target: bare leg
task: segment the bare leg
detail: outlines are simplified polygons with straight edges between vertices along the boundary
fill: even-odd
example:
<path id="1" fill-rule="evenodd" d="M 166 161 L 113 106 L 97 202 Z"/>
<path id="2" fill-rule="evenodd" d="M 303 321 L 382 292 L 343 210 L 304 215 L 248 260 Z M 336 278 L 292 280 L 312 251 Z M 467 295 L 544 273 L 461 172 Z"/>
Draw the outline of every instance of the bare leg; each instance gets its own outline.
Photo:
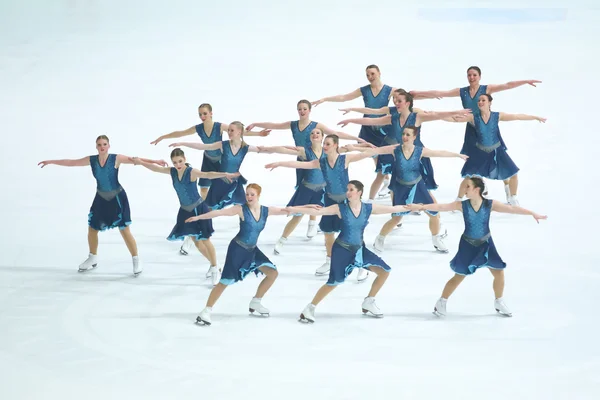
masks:
<path id="1" fill-rule="evenodd" d="M 489 269 L 492 274 L 494 278 L 493 283 L 493 288 L 496 300 L 497 299 L 502 298 L 505 284 L 504 271 L 505 270 L 497 270 L 489 268 Z"/>
<path id="2" fill-rule="evenodd" d="M 510 190 L 510 192 L 512 196 L 516 196 L 517 195 L 518 183 L 518 175 L 515 175 L 509 179 L 508 182 Z"/>
<path id="3" fill-rule="evenodd" d="M 211 266 L 217 266 L 217 260 L 216 251 L 210 239 L 204 240 L 197 240 L 193 238 L 192 239 L 197 248 L 201 253 L 209 262 Z"/>
<path id="4" fill-rule="evenodd" d="M 210 261 L 209 258 L 209 254 L 203 242 L 194 238 L 191 238 L 194 243 L 196 247 L 202 255 Z"/>
<path id="5" fill-rule="evenodd" d="M 373 272 L 377 275 L 373 283 L 369 292 L 368 297 L 375 297 L 389 276 L 389 272 L 381 268 L 377 267 L 369 267 L 368 269 Z"/>
<path id="6" fill-rule="evenodd" d="M 227 286 L 221 283 L 218 283 L 212 290 L 207 301 L 206 306 L 209 307 L 213 307 L 215 303 L 216 303 L 223 293 Z"/>
<path id="7" fill-rule="evenodd" d="M 97 255 L 98 245 L 98 241 L 99 243 L 98 237 L 99 231 L 92 229 L 94 228 L 88 227 L 88 237 L 89 253 L 94 254 L 92 255 Z"/>
<path id="8" fill-rule="evenodd" d="M 430 231 L 433 236 L 438 235 L 440 231 L 440 213 L 439 213 L 435 216 L 426 213 L 429 218 L 429 227 Z"/>
<path id="9" fill-rule="evenodd" d="M 278 276 L 278 271 L 270 267 L 263 266 L 258 269 L 265 274 L 265 278 L 261 281 L 257 289 L 255 296 L 256 298 L 261 299 L 266 293 L 274 283 Z"/>
<path id="10" fill-rule="evenodd" d="M 302 217 L 303 218 L 302 214 L 301 216 L 293 216 L 289 222 L 286 225 L 283 232 L 282 237 L 286 238 L 290 237 L 289 236 L 295 229 L 301 221 Z M 310 216 L 313 217 L 315 216 Z"/>
<path id="11" fill-rule="evenodd" d="M 208 192 L 209 188 L 201 187 L 200 190 L 201 195 L 203 199 L 206 199 Z"/>
<path id="12" fill-rule="evenodd" d="M 330 293 L 334 290 L 336 286 L 323 285 L 317 292 L 311 303 L 312 304 L 316 306 L 317 305 Z"/>
<path id="13" fill-rule="evenodd" d="M 325 240 L 325 245 L 326 249 L 327 257 L 331 257 L 332 249 L 332 247 L 335 241 L 335 234 L 333 233 L 326 233 L 324 234 Z"/>
<path id="14" fill-rule="evenodd" d="M 138 256 L 138 251 L 136 242 L 131 232 L 129 227 L 124 228 L 126 229 L 119 230 L 121 235 L 123 238 L 129 251 L 132 256 Z M 97 243 L 96 241 L 96 245 L 97 247 Z"/>
<path id="15" fill-rule="evenodd" d="M 381 229 L 379 235 L 384 236 L 386 236 L 401 222 L 402 218 L 401 216 L 393 216 L 390 220 L 385 223 Z"/>
<path id="16" fill-rule="evenodd" d="M 443 290 L 441 298 L 448 299 L 460 284 L 461 284 L 465 277 L 464 275 L 455 274 L 446 284 Z"/>
<path id="17" fill-rule="evenodd" d="M 375 197 L 380 188 L 382 183 L 383 183 L 385 177 L 382 173 L 378 172 L 374 180 L 371 185 L 369 195 L 369 199 L 371 200 L 375 199 Z"/>

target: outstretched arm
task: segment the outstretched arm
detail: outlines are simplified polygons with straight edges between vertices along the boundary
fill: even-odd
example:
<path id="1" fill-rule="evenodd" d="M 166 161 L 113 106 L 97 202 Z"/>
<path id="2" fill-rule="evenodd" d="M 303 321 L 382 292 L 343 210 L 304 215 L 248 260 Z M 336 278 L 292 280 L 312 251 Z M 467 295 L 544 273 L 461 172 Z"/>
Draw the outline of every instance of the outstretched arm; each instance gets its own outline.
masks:
<path id="1" fill-rule="evenodd" d="M 119 154 L 118 153 L 116 160 L 117 167 L 121 164 L 134 164 L 131 157 Z M 163 160 L 157 160 L 144 158 L 140 158 L 138 159 L 147 163 L 154 164 L 164 167 L 168 166 L 167 162 Z M 139 157 L 134 157 L 137 158 Z"/>
<path id="2" fill-rule="evenodd" d="M 418 207 L 417 211 L 460 211 L 462 212 L 462 202 L 456 200 L 456 202 L 441 204 L 429 204 L 425 205 L 421 204 L 415 205 Z"/>
<path id="3" fill-rule="evenodd" d="M 456 88 L 451 90 L 443 91 L 436 90 L 428 91 L 410 91 L 409 93 L 416 99 L 429 99 L 447 97 L 460 97 L 460 88 Z"/>
<path id="4" fill-rule="evenodd" d="M 271 129 L 280 130 L 284 130 L 291 129 L 291 121 L 287 121 L 287 122 L 278 123 L 268 122 L 258 122 L 249 124 L 246 128 L 249 132 L 250 131 L 255 127 L 262 128 L 266 130 L 273 130 Z"/>
<path id="5" fill-rule="evenodd" d="M 547 119 L 541 117 L 523 114 L 511 114 L 500 112 L 499 115 L 499 120 L 502 121 L 519 121 L 536 120 L 542 123 L 545 123 Z"/>
<path id="6" fill-rule="evenodd" d="M 290 207 L 286 207 L 286 211 L 287 209 L 289 214 L 302 214 L 318 216 L 321 215 L 336 215 L 340 218 L 339 208 L 337 204 L 335 204 L 324 208 L 318 205 L 294 206 Z"/>
<path id="7" fill-rule="evenodd" d="M 460 117 L 468 116 L 472 114 L 472 110 L 468 109 L 460 109 L 462 110 L 439 112 L 436 111 L 432 112 L 418 112 L 416 118 L 416 124 L 418 127 L 421 123 L 426 122 L 445 119 L 445 118 Z"/>
<path id="8" fill-rule="evenodd" d="M 315 107 L 320 104 L 326 102 L 344 102 L 352 100 L 362 96 L 360 88 L 357 89 L 347 94 L 325 97 L 311 103 Z"/>
<path id="9" fill-rule="evenodd" d="M 391 115 L 385 115 L 387 116 L 376 118 L 359 118 L 342 120 L 337 124 L 343 127 L 350 123 L 366 126 L 374 126 L 391 125 Z"/>
<path id="10" fill-rule="evenodd" d="M 214 210 L 200 215 L 188 218 L 185 222 L 188 223 L 200 220 L 210 219 L 221 216 L 233 216 L 237 215 L 239 216 L 243 216 L 242 207 L 239 205 L 235 205 L 235 206 L 223 209 L 218 210 Z"/>
<path id="11" fill-rule="evenodd" d="M 218 150 L 216 149 L 222 150 L 222 142 L 221 141 L 217 142 L 208 144 L 192 142 L 178 142 L 170 144 L 169 147 L 186 147 L 199 150 Z"/>
<path id="12" fill-rule="evenodd" d="M 349 168 L 348 167 L 350 163 L 360 161 L 360 160 L 382 154 L 392 154 L 394 148 L 401 144 L 395 144 L 393 145 L 372 148 L 361 153 L 349 154 L 346 157 L 345 164 L 345 168 Z"/>
<path id="13" fill-rule="evenodd" d="M 129 163 L 136 165 L 141 165 L 150 170 L 156 172 L 160 173 L 169 174 L 170 172 L 170 168 L 168 167 L 163 167 L 144 159 L 136 157 L 129 157 L 128 159 Z"/>
<path id="14" fill-rule="evenodd" d="M 289 215 L 287 208 L 273 207 L 268 207 L 268 211 L 269 215 Z"/>
<path id="15" fill-rule="evenodd" d="M 339 109 L 339 110 L 344 112 L 343 116 L 350 112 L 355 112 L 364 114 L 379 115 L 385 115 L 390 114 L 390 107 L 386 106 L 381 108 L 376 109 L 370 108 L 353 107 L 349 108 L 345 108 Z"/>
<path id="16" fill-rule="evenodd" d="M 258 146 L 259 153 L 271 154 L 275 153 L 280 154 L 303 156 L 305 155 L 304 149 L 299 147 L 294 150 L 292 148 L 283 146 Z"/>
<path id="17" fill-rule="evenodd" d="M 403 212 L 407 211 L 411 211 L 411 207 L 407 206 L 397 205 L 398 206 L 393 206 L 377 204 L 373 204 L 372 207 L 372 214 L 387 214 Z"/>
<path id="18" fill-rule="evenodd" d="M 256 136 L 265 137 L 269 135 L 271 131 L 270 129 L 264 129 L 260 131 L 255 131 L 245 130 L 244 135 L 249 137 L 252 136 Z"/>
<path id="19" fill-rule="evenodd" d="M 493 200 L 492 205 L 492 210 L 497 212 L 504 213 L 523 215 L 529 215 L 533 217 L 539 225 L 539 220 L 546 220 L 547 216 L 538 214 L 534 212 L 518 206 L 513 206 L 505 204 L 496 200 Z"/>
<path id="20" fill-rule="evenodd" d="M 165 139 L 170 139 L 177 138 L 194 134 L 196 131 L 196 125 L 184 130 L 171 132 L 171 133 L 160 136 L 160 137 L 150 143 L 155 145 L 157 144 L 161 141 Z"/>
<path id="21" fill-rule="evenodd" d="M 422 156 L 427 158 L 436 157 L 455 157 L 460 158 L 464 160 L 467 160 L 468 156 L 461 154 L 449 151 L 441 150 L 432 150 L 427 148 L 423 148 L 422 152 Z"/>
<path id="22" fill-rule="evenodd" d="M 487 85 L 487 94 L 491 94 L 497 92 L 511 89 L 519 87 L 527 84 L 536 87 L 536 83 L 542 83 L 538 80 L 522 80 L 520 81 L 513 81 L 502 84 L 493 84 Z"/>
<path id="23" fill-rule="evenodd" d="M 213 179 L 226 178 L 231 181 L 235 178 L 241 176 L 239 172 L 232 173 L 218 172 L 204 172 L 198 169 L 193 168 L 191 172 L 190 176 L 192 180 L 196 180 L 200 178 Z"/>
<path id="24" fill-rule="evenodd" d="M 444 118 L 440 119 L 447 122 L 454 122 L 461 123 L 468 122 L 472 123 L 474 122 L 473 115 L 464 115 L 456 116 L 457 115 L 449 117 Z"/>
<path id="25" fill-rule="evenodd" d="M 273 170 L 278 167 L 282 167 L 300 169 L 320 169 L 319 160 L 313 160 L 311 161 L 281 161 L 272 163 L 265 165 L 265 168 Z"/>
<path id="26" fill-rule="evenodd" d="M 335 131 L 321 123 L 317 123 L 317 128 L 321 129 L 326 135 L 333 134 L 337 135 L 340 139 L 350 140 L 354 140 L 362 143 L 366 141 L 355 136 L 346 133 L 341 131 Z"/>
<path id="27" fill-rule="evenodd" d="M 338 152 L 341 154 L 347 153 L 353 151 L 363 152 L 372 149 L 376 148 L 376 146 L 372 144 L 367 142 L 367 143 L 352 144 L 348 144 L 340 147 L 338 148 Z"/>
<path id="28" fill-rule="evenodd" d="M 51 160 L 47 160 L 39 162 L 38 165 L 41 165 L 41 168 L 43 168 L 47 165 L 54 165 L 71 167 L 78 166 L 89 166 L 90 164 L 89 155 L 80 159 L 71 159 Z"/>

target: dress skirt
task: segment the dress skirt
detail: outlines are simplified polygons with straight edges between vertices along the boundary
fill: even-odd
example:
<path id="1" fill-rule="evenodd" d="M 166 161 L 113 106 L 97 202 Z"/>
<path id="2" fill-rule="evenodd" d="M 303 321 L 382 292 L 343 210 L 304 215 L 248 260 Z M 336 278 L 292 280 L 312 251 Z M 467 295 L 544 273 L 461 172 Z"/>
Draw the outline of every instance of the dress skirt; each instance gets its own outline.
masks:
<path id="1" fill-rule="evenodd" d="M 219 172 L 220 166 L 221 164 L 220 160 L 220 156 L 216 159 L 209 158 L 206 153 L 203 155 L 203 159 L 201 167 L 201 172 Z M 212 183 L 212 179 L 200 178 L 198 184 L 202 188 L 209 188 Z"/>
<path id="2" fill-rule="evenodd" d="M 418 204 L 434 204 L 433 199 L 427 188 L 423 179 L 419 179 L 418 183 L 408 184 L 400 183 L 395 179 L 390 182 L 389 188 L 392 190 L 393 196 L 393 205 L 395 206 L 399 205 Z M 409 210 L 404 212 L 392 213 L 392 216 L 401 216 L 409 214 Z M 437 215 L 438 211 L 432 211 L 426 210 L 425 212 L 433 216 Z"/>
<path id="3" fill-rule="evenodd" d="M 317 205 L 324 206 L 324 202 L 325 190 L 322 186 L 314 189 L 307 187 L 305 184 L 301 183 L 296 189 L 292 197 L 288 203 L 287 207 L 299 206 L 312 205 Z M 291 214 L 294 216 L 299 216 L 304 214 Z"/>
<path id="4" fill-rule="evenodd" d="M 484 147 L 477 144 L 470 149 L 470 154 L 461 171 L 462 178 L 467 178 L 475 176 L 496 180 L 505 180 L 510 178 L 518 173 L 519 169 L 502 146 L 498 141 L 494 146 Z"/>
<path id="5" fill-rule="evenodd" d="M 475 240 L 467 238 L 463 235 L 460 240 L 459 245 L 458 252 L 450 262 L 450 267 L 456 274 L 463 275 L 470 275 L 480 268 L 486 267 L 494 269 L 504 269 L 506 265 L 498 253 L 491 236 L 483 240 Z"/>
<path id="6" fill-rule="evenodd" d="M 214 179 L 207 194 L 205 202 L 211 210 L 216 210 L 221 209 L 230 205 L 240 205 L 246 202 L 244 186 L 248 181 L 243 176 L 239 176 L 231 182 L 225 178 Z"/>
<path id="7" fill-rule="evenodd" d="M 188 218 L 204 214 L 210 211 L 207 205 L 203 202 L 202 202 L 189 211 L 186 208 L 180 207 L 178 212 L 176 224 L 167 238 L 167 240 L 172 241 L 184 240 L 187 237 L 192 237 L 197 240 L 206 240 L 210 238 L 214 232 L 212 221 L 212 219 L 200 220 L 188 223 L 185 222 Z"/>
<path id="8" fill-rule="evenodd" d="M 223 269 L 220 282 L 225 285 L 230 285 L 242 280 L 249 274 L 253 272 L 258 276 L 260 267 L 268 267 L 276 270 L 276 267 L 258 247 L 254 246 L 249 248 L 238 241 L 234 238 L 229 244 Z"/>
<path id="9" fill-rule="evenodd" d="M 88 218 L 88 226 L 93 229 L 99 231 L 103 231 L 118 227 L 121 231 L 131 224 L 130 208 L 127 196 L 125 190 L 121 188 L 116 191 L 110 192 L 97 192 L 89 211 Z"/>
<path id="10" fill-rule="evenodd" d="M 332 233 L 336 233 L 341 231 L 341 219 L 336 215 L 322 215 L 319 223 L 319 227 L 322 232 L 326 234 Z M 324 208 L 336 204 L 340 204 L 346 202 L 346 195 L 335 195 L 340 197 L 338 202 L 329 197 L 327 193 L 325 193 L 324 198 Z"/>
<path id="11" fill-rule="evenodd" d="M 329 278 L 326 284 L 330 286 L 335 286 L 343 283 L 355 268 L 363 268 L 368 269 L 371 267 L 379 267 L 386 271 L 391 271 L 391 267 L 378 256 L 368 249 L 363 242 L 362 246 L 354 246 L 346 244 L 340 241 L 336 240 L 332 247 L 332 251 Z"/>

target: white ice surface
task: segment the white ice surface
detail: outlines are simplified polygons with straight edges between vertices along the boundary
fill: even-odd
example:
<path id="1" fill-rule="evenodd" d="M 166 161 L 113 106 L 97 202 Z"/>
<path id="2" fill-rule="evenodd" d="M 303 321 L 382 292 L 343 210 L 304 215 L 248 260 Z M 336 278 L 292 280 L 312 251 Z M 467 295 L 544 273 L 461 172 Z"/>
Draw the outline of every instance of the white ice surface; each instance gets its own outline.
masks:
<path id="1" fill-rule="evenodd" d="M 593 2 L 545 2 L 545 7 L 564 8 L 562 21 L 528 23 L 526 19 L 502 24 L 432 19 L 418 7 L 492 7 L 494 2 L 303 1 L 299 2 L 170 1 L 46 1 L 0 2 L 0 115 L 3 137 L 0 160 L 2 229 L 0 236 L 0 399 L 376 399 L 600 399 L 600 347 L 598 343 L 599 267 L 596 244 L 598 225 L 595 203 L 598 178 L 597 73 L 598 10 Z M 364 67 L 372 62 L 381 66 L 383 82 L 407 89 L 449 89 L 466 85 L 466 67 L 477 64 L 483 71 L 482 84 L 525 79 L 543 80 L 537 88 L 527 86 L 495 95 L 493 110 L 546 116 L 548 123 L 514 122 L 500 125 L 509 153 L 520 168 L 520 205 L 550 216 L 539 225 L 530 217 L 494 214 L 491 229 L 500 255 L 507 263 L 505 300 L 515 315 L 511 320 L 495 315 L 490 274 L 484 270 L 467 279 L 448 302 L 448 317 L 440 321 L 430 312 L 451 272 L 447 264 L 454 255 L 463 226 L 461 214 L 444 214 L 450 254 L 434 253 L 425 217 L 412 217 L 386 241 L 389 249 L 383 256 L 394 270 L 377 299 L 386 317 L 372 320 L 359 312 L 371 281 L 358 285 L 353 275 L 318 307 L 315 325 L 300 325 L 296 318 L 324 280 L 313 275 L 325 256 L 321 235 L 308 242 L 303 221 L 279 257 L 271 254 L 286 217 L 271 217 L 258 244 L 280 269 L 280 277 L 263 302 L 273 312 L 269 319 L 248 317 L 247 306 L 259 280 L 252 276 L 228 289 L 214 309 L 213 327 L 193 325 L 211 290 L 203 277 L 208 263 L 199 255 L 179 256 L 179 244 L 166 241 L 179 207 L 168 177 L 125 165 L 119 177 L 130 198 L 134 232 L 146 270 L 136 279 L 132 277 L 130 257 L 117 230 L 100 234 L 100 268 L 86 275 L 75 271 L 87 254 L 86 218 L 96 187 L 89 168 L 36 167 L 43 159 L 76 158 L 95 153 L 94 138 L 108 133 L 114 153 L 169 159 L 166 141 L 155 147 L 148 143 L 160 135 L 197 124 L 196 106 L 211 102 L 217 122 L 289 121 L 297 118 L 296 101 L 349 92 L 365 84 Z M 284 206 L 293 192 L 294 170 L 265 171 L 264 163 L 289 157 L 250 154 L 243 163 L 242 174 L 263 186 L 262 204 Z M 434 121 L 423 126 L 423 140 L 429 148 L 459 151 L 465 126 Z M 437 199 L 443 203 L 454 199 L 460 179 L 460 159 L 436 159 Z M 221 264 L 238 224 L 234 217 L 215 220 L 214 242 Z M 361 104 L 360 99 L 346 104 L 326 103 L 314 109 L 311 118 L 333 127 L 343 118 L 337 108 Z M 290 131 L 277 131 L 267 138 L 247 138 L 251 144 L 292 144 Z M 369 185 L 373 177 L 371 160 L 352 165 L 349 174 Z M 459 98 L 418 102 L 423 109 L 452 110 L 460 108 Z M 369 247 L 387 216 L 373 217 L 364 237 Z M 493 198 L 505 200 L 501 182 L 489 186 Z M 502 7 L 541 6 L 534 1 L 502 2 Z M 200 166 L 201 153 L 188 150 L 188 161 Z M 356 125 L 343 130 L 357 134 Z"/>

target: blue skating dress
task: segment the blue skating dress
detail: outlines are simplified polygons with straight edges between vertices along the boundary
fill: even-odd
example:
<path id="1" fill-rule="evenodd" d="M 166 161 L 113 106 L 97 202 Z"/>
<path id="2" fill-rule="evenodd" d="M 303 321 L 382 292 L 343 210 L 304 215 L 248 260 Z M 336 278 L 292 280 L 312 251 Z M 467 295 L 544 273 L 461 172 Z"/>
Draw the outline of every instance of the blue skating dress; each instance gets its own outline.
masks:
<path id="1" fill-rule="evenodd" d="M 363 268 L 378 267 L 390 272 L 391 268 L 382 259 L 372 252 L 365 246 L 363 236 L 366 227 L 372 210 L 372 204 L 365 203 L 361 203 L 361 209 L 359 215 L 355 216 L 348 203 L 340 203 L 339 207 L 341 218 L 341 230 L 332 247 L 331 264 L 327 285 L 334 286 L 343 283 L 354 268 Z"/>
<path id="2" fill-rule="evenodd" d="M 214 179 L 212 184 L 207 194 L 206 203 L 211 210 L 221 209 L 232 204 L 238 205 L 245 204 L 245 197 L 244 186 L 248 181 L 241 175 L 230 182 L 227 178 Z M 242 146 L 238 151 L 236 155 L 232 153 L 230 141 L 222 141 L 222 150 L 221 161 L 218 172 L 234 173 L 239 172 L 240 167 L 248 151 L 249 146 Z"/>
<path id="3" fill-rule="evenodd" d="M 202 172 L 219 172 L 222 151 L 219 149 L 214 150 L 205 150 L 203 154 L 203 159 L 201 169 Z M 203 143 L 210 144 L 222 141 L 222 136 L 221 123 L 214 121 L 210 137 L 204 129 L 204 123 L 198 124 L 195 128 L 198 135 Z M 201 188 L 209 188 L 212 183 L 212 179 L 200 178 L 198 184 Z"/>
<path id="4" fill-rule="evenodd" d="M 257 246 L 257 241 L 260 234 L 264 228 L 268 217 L 268 207 L 261 206 L 260 217 L 256 220 L 246 203 L 242 207 L 244 219 L 240 219 L 240 229 L 238 233 L 231 241 L 228 248 L 225 263 L 220 282 L 225 285 L 229 285 L 242 280 L 249 274 L 253 272 L 258 276 L 260 266 L 269 267 L 275 269 L 277 268 Z"/>
<path id="5" fill-rule="evenodd" d="M 311 204 L 324 205 L 324 199 L 326 183 L 321 169 L 303 170 L 304 174 L 301 182 L 296 189 L 287 206 L 302 206 Z M 310 162 L 319 158 L 312 149 L 312 146 L 304 146 L 306 156 L 306 160 L 301 160 Z M 326 158 L 326 154 L 322 151 L 321 158 Z M 293 214 L 298 216 L 303 214 Z"/>
<path id="6" fill-rule="evenodd" d="M 333 167 L 331 167 L 326 156 L 319 159 L 321 170 L 326 183 L 324 202 L 324 208 L 335 204 L 340 204 L 346 202 L 346 196 L 347 186 L 349 182 L 348 171 L 345 165 L 346 155 L 338 155 Z M 319 227 L 323 233 L 332 233 L 339 232 L 341 228 L 340 226 L 341 220 L 337 215 L 323 215 L 319 223 Z"/>
<path id="7" fill-rule="evenodd" d="M 458 251 L 454 258 L 450 262 L 450 267 L 456 274 L 463 275 L 471 275 L 479 268 L 486 267 L 494 269 L 504 269 L 506 265 L 501 258 L 497 251 L 490 233 L 489 224 L 490 217 L 492 210 L 492 200 L 484 199 L 479 211 L 475 211 L 469 199 L 462 202 L 462 207 L 465 229 L 460 239 Z"/>
<path id="8" fill-rule="evenodd" d="M 426 186 L 421 174 L 420 161 L 423 147 L 414 145 L 414 151 L 407 160 L 402 150 L 402 146 L 399 146 L 394 149 L 394 167 L 393 180 L 391 180 L 389 188 L 393 191 L 393 205 L 422 204 L 433 204 L 434 202 Z M 408 211 L 393 213 L 392 216 L 401 216 L 411 213 Z M 431 215 L 437 215 L 438 211 L 425 211 Z"/>
<path id="9" fill-rule="evenodd" d="M 170 173 L 173 185 L 179 199 L 180 205 L 176 224 L 167 238 L 167 240 L 173 241 L 182 240 L 186 237 L 190 236 L 198 240 L 205 240 L 209 239 L 214 231 L 212 223 L 212 220 L 200 220 L 189 223 L 185 223 L 186 219 L 206 213 L 210 211 L 204 202 L 198 191 L 198 187 L 195 181 L 191 180 L 192 167 L 187 166 L 180 181 L 177 169 L 173 167 L 170 168 Z"/>
<path id="10" fill-rule="evenodd" d="M 519 169 L 507 153 L 500 139 L 498 126 L 499 118 L 499 112 L 491 112 L 490 117 L 486 124 L 480 114 L 473 114 L 476 137 L 475 145 L 469 151 L 469 156 L 462 169 L 461 173 L 463 178 L 477 176 L 495 180 L 505 180 L 517 174 Z"/>
<path id="11" fill-rule="evenodd" d="M 295 145 L 295 146 L 300 147 L 311 146 L 310 133 L 315 129 L 319 122 L 311 121 L 302 131 L 299 127 L 299 120 L 295 121 L 291 121 L 290 127 Z M 296 183 L 295 187 L 298 188 L 307 170 L 301 169 L 296 169 Z M 304 161 L 301 157 L 297 157 L 297 161 Z"/>
<path id="12" fill-rule="evenodd" d="M 470 87 L 464 87 L 460 89 L 460 96 L 463 108 L 466 109 L 470 109 L 474 115 L 480 112 L 479 108 L 477 104 L 479 97 L 487 92 L 487 85 L 480 85 L 474 97 L 471 97 L 470 92 Z M 465 133 L 463 146 L 461 150 L 461 154 L 470 155 L 471 149 L 475 146 L 476 140 L 476 135 L 475 128 L 472 123 L 467 123 L 465 129 Z M 499 132 L 498 134 L 502 147 L 506 150 L 505 144 Z"/>
<path id="13" fill-rule="evenodd" d="M 365 86 L 360 88 L 364 103 L 365 108 L 369 108 L 378 109 L 386 106 L 389 104 L 389 100 L 392 89 L 390 86 L 384 84 L 377 96 L 374 96 L 370 85 Z M 385 126 L 362 126 L 358 137 L 376 146 L 381 146 L 385 137 L 391 128 L 389 124 Z M 363 118 L 377 118 L 385 115 L 364 114 Z"/>
<path id="14" fill-rule="evenodd" d="M 97 182 L 97 192 L 92 204 L 88 217 L 88 226 L 95 230 L 102 231 L 118 227 L 121 231 L 131 224 L 130 207 L 126 193 L 118 181 L 118 175 L 119 169 L 115 167 L 117 154 L 109 154 L 104 166 L 100 166 L 98 154 L 89 157 L 92 173 Z"/>

